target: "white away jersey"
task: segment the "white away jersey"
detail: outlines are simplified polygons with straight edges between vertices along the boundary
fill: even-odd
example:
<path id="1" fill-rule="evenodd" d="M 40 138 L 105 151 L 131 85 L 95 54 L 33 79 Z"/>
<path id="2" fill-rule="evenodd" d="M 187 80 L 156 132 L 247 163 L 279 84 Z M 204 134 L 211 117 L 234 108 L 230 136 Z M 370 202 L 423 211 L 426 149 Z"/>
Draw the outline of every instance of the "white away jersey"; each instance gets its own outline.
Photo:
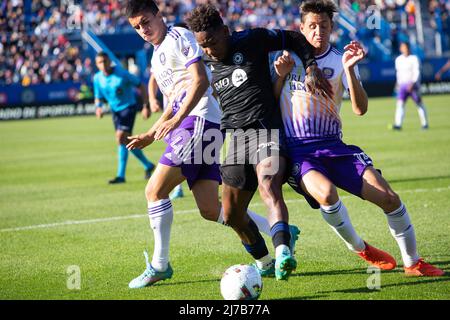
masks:
<path id="1" fill-rule="evenodd" d="M 320 95 L 313 95 L 307 92 L 304 84 L 305 72 L 302 62 L 292 51 L 290 53 L 294 60 L 295 64 L 292 70 L 287 76 L 280 97 L 280 105 L 286 136 L 295 140 L 326 139 L 332 137 L 341 137 L 341 120 L 339 114 L 342 102 L 344 90 L 348 90 L 348 86 L 346 77 L 342 62 L 342 53 L 330 46 L 324 54 L 315 57 L 319 67 L 330 83 L 334 94 L 333 99 L 325 98 Z M 271 59 L 271 72 L 273 81 L 277 80 L 277 76 L 272 63 L 283 53 L 281 52 L 276 52 Z M 357 77 L 359 80 L 359 72 L 356 65 L 355 71 Z"/>
<path id="2" fill-rule="evenodd" d="M 203 52 L 196 41 L 194 36 L 189 30 L 179 27 L 169 27 L 165 38 L 159 46 L 155 46 L 151 62 L 151 71 L 155 76 L 156 80 L 161 91 L 172 104 L 175 113 L 180 107 L 192 85 L 192 78 L 187 68 L 192 64 L 202 59 Z M 221 111 L 218 103 L 212 95 L 213 91 L 210 85 L 202 98 L 189 115 L 199 116 L 211 122 L 220 123 L 221 115 Z M 211 81 L 211 74 L 209 68 L 205 68 L 208 76 L 209 81 Z"/>
<path id="3" fill-rule="evenodd" d="M 399 84 L 407 84 L 416 83 L 420 78 L 420 63 L 418 57 L 415 55 L 403 56 L 405 55 L 401 55 L 396 58 L 395 63 L 397 82 Z"/>

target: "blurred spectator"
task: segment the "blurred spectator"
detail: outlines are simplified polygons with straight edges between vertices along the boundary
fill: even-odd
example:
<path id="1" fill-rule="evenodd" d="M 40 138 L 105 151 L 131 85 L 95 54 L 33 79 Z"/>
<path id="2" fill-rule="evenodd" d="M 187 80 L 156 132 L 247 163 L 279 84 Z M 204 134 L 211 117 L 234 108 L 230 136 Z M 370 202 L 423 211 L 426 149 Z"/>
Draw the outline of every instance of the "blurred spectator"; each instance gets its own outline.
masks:
<path id="1" fill-rule="evenodd" d="M 69 35 L 79 33 L 82 28 L 88 28 L 97 34 L 127 32 L 132 29 L 125 16 L 125 0 L 0 0 L 0 85 L 16 83 L 26 85 L 70 80 L 80 82 L 91 80 L 93 70 L 92 61 L 84 60 L 77 46 L 71 44 Z M 398 43 L 408 36 L 408 30 L 403 30 L 401 25 L 402 17 L 406 17 L 407 27 L 414 30 L 415 22 L 415 1 L 379 0 L 340 0 L 341 14 L 354 29 L 348 29 L 337 23 L 331 39 L 333 44 L 340 48 L 353 39 L 359 39 L 369 51 L 368 57 L 372 59 L 391 59 L 398 54 Z M 218 7 L 226 23 L 233 30 L 262 26 L 269 28 L 279 28 L 298 30 L 300 24 L 299 5 L 303 0 L 157 0 L 160 9 L 164 14 L 169 25 L 185 20 L 187 14 L 198 4 L 208 2 Z M 428 10 L 430 26 L 442 35 L 442 46 L 444 50 L 450 50 L 450 1 L 442 0 L 431 0 L 423 10 Z M 367 28 L 367 20 L 374 14 L 372 5 L 377 7 L 383 18 L 380 31 Z"/>

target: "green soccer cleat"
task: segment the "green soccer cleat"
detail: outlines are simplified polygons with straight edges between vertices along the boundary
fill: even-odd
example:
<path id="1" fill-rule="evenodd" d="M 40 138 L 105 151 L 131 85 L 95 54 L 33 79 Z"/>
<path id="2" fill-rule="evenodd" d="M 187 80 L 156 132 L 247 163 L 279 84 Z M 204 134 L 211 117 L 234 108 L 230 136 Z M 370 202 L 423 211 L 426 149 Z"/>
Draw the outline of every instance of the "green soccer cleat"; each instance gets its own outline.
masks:
<path id="1" fill-rule="evenodd" d="M 297 262 L 291 253 L 287 251 L 283 251 L 280 255 L 276 257 L 275 268 L 275 276 L 277 280 L 287 280 L 291 273 L 295 270 L 297 266 Z"/>
<path id="2" fill-rule="evenodd" d="M 165 280 L 171 278 L 173 274 L 173 270 L 169 262 L 168 267 L 165 271 L 160 272 L 156 271 L 151 265 L 148 260 L 148 255 L 147 251 L 144 251 L 144 255 L 146 259 L 146 263 L 147 267 L 145 271 L 138 277 L 132 280 L 129 284 L 129 288 L 134 289 L 142 288 L 148 286 L 150 286 L 159 281 Z"/>
<path id="3" fill-rule="evenodd" d="M 275 259 L 273 259 L 272 264 L 269 269 L 262 269 L 258 267 L 255 263 L 251 264 L 259 273 L 261 277 L 265 277 L 267 278 L 274 277 L 275 275 Z"/>
<path id="4" fill-rule="evenodd" d="M 290 248 L 292 254 L 295 254 L 295 247 L 296 241 L 297 241 L 301 231 L 297 226 L 293 225 L 289 225 L 290 235 L 291 235 L 290 246 L 289 244 Z"/>

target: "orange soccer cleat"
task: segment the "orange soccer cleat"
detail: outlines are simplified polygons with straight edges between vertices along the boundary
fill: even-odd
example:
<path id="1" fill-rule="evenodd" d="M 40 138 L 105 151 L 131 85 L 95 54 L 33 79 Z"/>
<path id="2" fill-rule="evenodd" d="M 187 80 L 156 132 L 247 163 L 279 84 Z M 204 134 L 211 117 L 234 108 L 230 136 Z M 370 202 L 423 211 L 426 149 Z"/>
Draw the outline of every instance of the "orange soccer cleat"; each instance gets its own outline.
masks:
<path id="1" fill-rule="evenodd" d="M 412 266 L 410 267 L 404 267 L 405 274 L 409 276 L 424 276 L 433 277 L 442 276 L 446 273 L 444 271 L 430 264 L 425 262 L 421 257 L 418 262 Z"/>
<path id="2" fill-rule="evenodd" d="M 371 246 L 365 242 L 366 248 L 364 251 L 357 253 L 360 257 L 366 261 L 371 265 L 379 268 L 385 270 L 393 270 L 396 266 L 396 262 L 394 258 L 388 253 Z"/>

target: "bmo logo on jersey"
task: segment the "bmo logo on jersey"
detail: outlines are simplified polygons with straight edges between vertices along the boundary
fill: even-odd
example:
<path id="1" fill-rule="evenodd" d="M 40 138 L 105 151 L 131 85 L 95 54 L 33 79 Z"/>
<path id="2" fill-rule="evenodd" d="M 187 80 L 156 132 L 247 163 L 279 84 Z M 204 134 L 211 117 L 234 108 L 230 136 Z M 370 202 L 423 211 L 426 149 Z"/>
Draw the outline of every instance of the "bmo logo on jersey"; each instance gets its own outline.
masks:
<path id="1" fill-rule="evenodd" d="M 216 91 L 219 92 L 224 89 L 228 87 L 230 83 L 230 82 L 229 78 L 225 78 L 215 82 L 214 85 Z"/>
<path id="2" fill-rule="evenodd" d="M 232 82 L 235 87 L 240 87 L 246 80 L 247 82 L 248 77 L 246 73 L 243 69 L 237 69 L 233 71 L 232 76 Z"/>

